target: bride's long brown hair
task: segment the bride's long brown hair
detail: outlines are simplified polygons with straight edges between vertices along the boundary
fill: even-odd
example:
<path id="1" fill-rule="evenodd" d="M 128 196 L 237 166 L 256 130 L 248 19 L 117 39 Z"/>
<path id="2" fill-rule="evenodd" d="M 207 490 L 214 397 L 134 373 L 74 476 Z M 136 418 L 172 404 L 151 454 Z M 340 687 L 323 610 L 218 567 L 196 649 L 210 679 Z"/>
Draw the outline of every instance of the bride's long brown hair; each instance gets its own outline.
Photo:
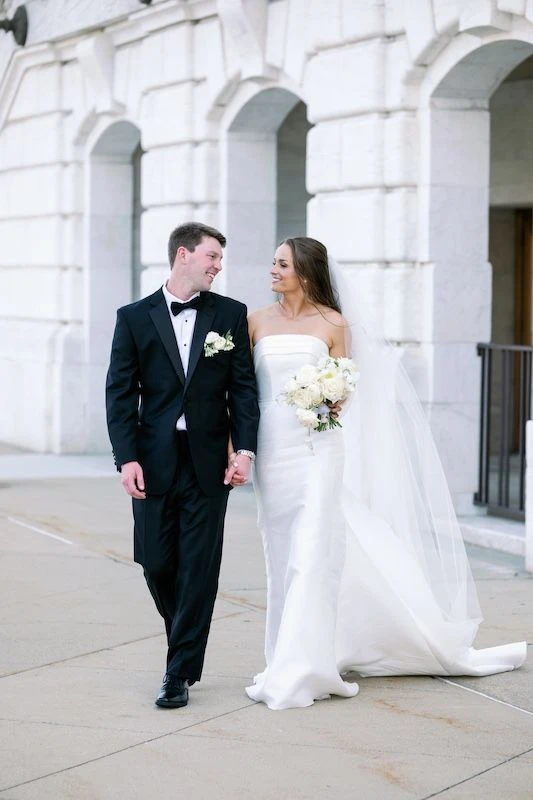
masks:
<path id="1" fill-rule="evenodd" d="M 284 240 L 291 250 L 295 271 L 299 279 L 306 298 L 311 304 L 326 306 L 340 313 L 341 309 L 338 297 L 332 285 L 328 263 L 328 256 L 326 247 L 319 241 L 310 237 L 292 237 Z"/>

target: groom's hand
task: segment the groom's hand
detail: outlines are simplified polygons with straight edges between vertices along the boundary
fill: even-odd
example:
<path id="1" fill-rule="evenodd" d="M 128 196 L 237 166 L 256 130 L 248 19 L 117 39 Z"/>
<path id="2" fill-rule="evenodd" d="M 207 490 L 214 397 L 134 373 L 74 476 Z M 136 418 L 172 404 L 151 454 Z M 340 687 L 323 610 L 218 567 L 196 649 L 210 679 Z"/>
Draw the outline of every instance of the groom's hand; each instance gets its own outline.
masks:
<path id="1" fill-rule="evenodd" d="M 121 466 L 121 482 L 127 494 L 136 499 L 146 499 L 145 487 L 142 467 L 139 463 L 134 461 L 135 462 L 127 462 Z"/>
<path id="2" fill-rule="evenodd" d="M 224 482 L 225 485 L 230 485 L 234 487 L 246 484 L 250 476 L 251 468 L 251 459 L 246 455 L 231 453 L 228 457 L 228 466 L 225 473 Z"/>

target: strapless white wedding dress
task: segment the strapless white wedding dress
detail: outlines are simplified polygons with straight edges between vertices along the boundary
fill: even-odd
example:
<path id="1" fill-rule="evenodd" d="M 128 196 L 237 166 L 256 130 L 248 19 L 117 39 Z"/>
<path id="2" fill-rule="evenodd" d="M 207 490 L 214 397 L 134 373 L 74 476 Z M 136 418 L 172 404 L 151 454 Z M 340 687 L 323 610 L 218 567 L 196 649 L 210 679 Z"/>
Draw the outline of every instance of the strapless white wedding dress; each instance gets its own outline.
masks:
<path id="1" fill-rule="evenodd" d="M 339 428 L 319 433 L 309 431 L 296 420 L 295 411 L 277 400 L 287 380 L 304 364 L 314 363 L 329 351 L 325 342 L 311 335 L 283 334 L 263 337 L 253 348 L 261 414 L 254 481 L 265 554 L 267 578 L 267 612 L 265 646 L 266 667 L 246 690 L 250 697 L 275 709 L 307 706 L 332 694 L 347 697 L 357 695 L 358 684 L 342 679 L 341 675 L 354 670 L 362 676 L 409 675 L 482 675 L 515 669 L 526 659 L 526 644 L 522 642 L 477 651 L 470 646 L 476 630 L 445 620 L 424 575 L 391 527 L 354 498 L 343 497 L 344 430 Z"/>

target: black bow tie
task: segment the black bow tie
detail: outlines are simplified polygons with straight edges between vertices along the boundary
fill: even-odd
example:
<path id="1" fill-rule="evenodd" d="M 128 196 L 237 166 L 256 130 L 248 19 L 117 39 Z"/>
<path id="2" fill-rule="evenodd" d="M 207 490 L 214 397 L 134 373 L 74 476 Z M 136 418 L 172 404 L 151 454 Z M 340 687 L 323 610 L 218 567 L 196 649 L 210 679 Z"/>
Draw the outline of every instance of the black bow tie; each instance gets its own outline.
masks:
<path id="1" fill-rule="evenodd" d="M 175 301 L 171 302 L 170 308 L 173 315 L 176 316 L 183 311 L 189 309 L 193 309 L 197 310 L 201 307 L 202 301 L 201 295 L 199 295 L 194 298 L 184 303 Z"/>

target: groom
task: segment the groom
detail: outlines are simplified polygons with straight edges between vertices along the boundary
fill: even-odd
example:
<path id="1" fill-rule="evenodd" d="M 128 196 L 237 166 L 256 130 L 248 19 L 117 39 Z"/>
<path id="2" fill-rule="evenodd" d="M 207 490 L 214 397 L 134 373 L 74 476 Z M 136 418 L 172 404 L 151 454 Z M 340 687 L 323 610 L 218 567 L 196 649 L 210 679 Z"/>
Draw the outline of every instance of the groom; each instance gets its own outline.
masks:
<path id="1" fill-rule="evenodd" d="M 133 499 L 135 561 L 143 566 L 147 584 L 165 624 L 168 644 L 166 676 L 155 704 L 169 708 L 184 707 L 188 701 L 188 686 L 200 679 L 218 582 L 222 548 L 224 520 L 230 486 L 247 482 L 256 447 L 259 409 L 248 335 L 246 307 L 241 303 L 208 291 L 220 269 L 225 238 L 218 230 L 193 221 L 176 228 L 170 235 L 168 251 L 171 270 L 168 282 L 153 294 L 118 310 L 106 388 L 107 423 L 114 456 L 125 490 Z M 228 467 L 228 440 L 235 452 Z"/>

